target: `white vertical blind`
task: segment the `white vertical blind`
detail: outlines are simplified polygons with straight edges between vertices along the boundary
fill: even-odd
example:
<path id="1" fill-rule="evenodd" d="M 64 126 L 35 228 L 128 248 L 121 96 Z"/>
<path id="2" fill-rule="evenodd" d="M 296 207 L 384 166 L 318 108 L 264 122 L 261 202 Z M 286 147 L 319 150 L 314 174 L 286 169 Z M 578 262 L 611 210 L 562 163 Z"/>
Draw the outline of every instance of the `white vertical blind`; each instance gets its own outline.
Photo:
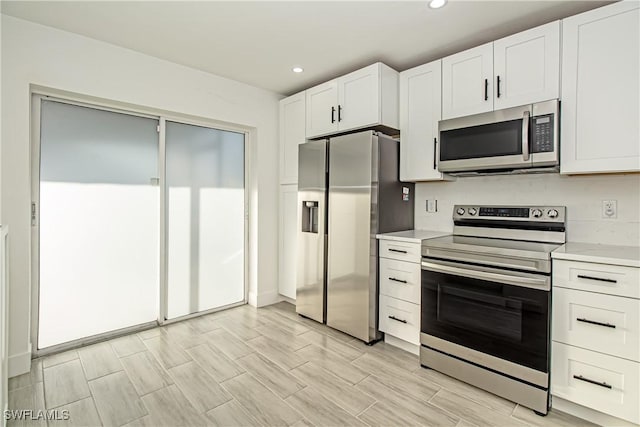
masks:
<path id="1" fill-rule="evenodd" d="M 159 260 L 159 187 L 151 185 L 151 178 L 158 178 L 158 120 L 44 100 L 41 107 L 40 202 L 40 286 L 38 347 L 42 348 L 155 320 L 158 316 Z"/>
<path id="2" fill-rule="evenodd" d="M 166 141 L 167 225 L 168 319 L 244 301 L 244 271 L 245 241 L 244 212 L 245 208 L 244 177 L 244 134 L 173 122 L 166 122 Z"/>

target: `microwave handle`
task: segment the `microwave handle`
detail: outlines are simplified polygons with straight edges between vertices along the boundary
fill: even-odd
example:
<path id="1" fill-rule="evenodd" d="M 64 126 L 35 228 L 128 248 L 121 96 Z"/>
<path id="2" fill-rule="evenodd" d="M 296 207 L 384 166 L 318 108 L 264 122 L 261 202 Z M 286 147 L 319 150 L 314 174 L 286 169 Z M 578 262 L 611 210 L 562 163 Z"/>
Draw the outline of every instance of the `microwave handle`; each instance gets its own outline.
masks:
<path id="1" fill-rule="evenodd" d="M 530 117 L 530 113 L 528 110 L 523 112 L 522 138 L 522 142 L 523 160 L 528 161 L 530 156 L 529 149 L 529 131 Z"/>

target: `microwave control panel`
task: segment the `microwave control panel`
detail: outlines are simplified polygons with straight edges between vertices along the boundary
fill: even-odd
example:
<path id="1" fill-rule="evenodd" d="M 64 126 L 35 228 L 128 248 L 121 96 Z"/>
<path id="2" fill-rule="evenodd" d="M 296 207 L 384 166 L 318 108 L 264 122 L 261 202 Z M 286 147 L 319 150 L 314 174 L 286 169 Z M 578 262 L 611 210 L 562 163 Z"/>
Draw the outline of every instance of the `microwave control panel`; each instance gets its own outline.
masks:
<path id="1" fill-rule="evenodd" d="M 547 114 L 549 115 L 536 116 L 531 119 L 531 130 L 530 153 L 554 152 L 554 114 Z"/>

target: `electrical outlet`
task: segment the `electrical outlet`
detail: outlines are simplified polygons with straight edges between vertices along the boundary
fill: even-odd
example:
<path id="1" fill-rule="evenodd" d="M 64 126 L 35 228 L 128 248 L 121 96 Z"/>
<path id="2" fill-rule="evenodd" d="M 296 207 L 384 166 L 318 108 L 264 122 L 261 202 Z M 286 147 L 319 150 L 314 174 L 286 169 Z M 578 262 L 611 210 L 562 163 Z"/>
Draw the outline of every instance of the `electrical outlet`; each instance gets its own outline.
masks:
<path id="1" fill-rule="evenodd" d="M 437 211 L 437 200 L 433 199 L 431 199 L 426 201 L 426 211 L 429 213 L 436 213 Z"/>
<path id="2" fill-rule="evenodd" d="M 602 218 L 613 219 L 617 218 L 617 201 L 615 200 L 603 200 L 602 203 Z"/>

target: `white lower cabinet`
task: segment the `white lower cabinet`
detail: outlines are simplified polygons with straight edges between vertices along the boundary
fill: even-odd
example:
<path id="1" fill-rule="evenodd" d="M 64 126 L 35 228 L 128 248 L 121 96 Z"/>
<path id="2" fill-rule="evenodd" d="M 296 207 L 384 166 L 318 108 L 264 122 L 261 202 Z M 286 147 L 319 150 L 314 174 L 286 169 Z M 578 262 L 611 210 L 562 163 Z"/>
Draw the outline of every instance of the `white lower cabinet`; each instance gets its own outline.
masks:
<path id="1" fill-rule="evenodd" d="M 420 277 L 421 269 L 420 265 L 412 262 L 392 260 L 393 259 L 380 258 L 379 271 L 380 294 L 386 295 L 395 298 L 416 304 L 420 304 L 421 286 Z"/>
<path id="2" fill-rule="evenodd" d="M 379 239 L 379 281 L 380 285 L 379 294 L 379 330 L 385 333 L 385 341 L 390 336 L 406 342 L 409 346 L 401 345 L 404 349 L 417 353 L 420 343 L 420 306 L 421 284 L 421 241 L 413 242 L 392 240 Z"/>
<path id="3" fill-rule="evenodd" d="M 420 345 L 420 305 L 411 303 L 384 295 L 380 295 L 379 306 L 379 329 L 384 332 L 415 345 Z"/>
<path id="4" fill-rule="evenodd" d="M 636 424 L 640 422 L 640 393 L 640 299 L 638 295 L 638 268 L 625 265 L 613 265 L 601 263 L 553 259 L 553 268 L 551 375 L 551 394 L 570 402 Z M 594 252 L 599 250 L 598 245 L 594 245 Z"/>
<path id="5" fill-rule="evenodd" d="M 417 243 L 413 243 L 391 240 L 381 240 L 379 242 L 379 257 L 384 258 L 410 262 L 419 264 L 421 260 L 421 245 Z"/>
<path id="6" fill-rule="evenodd" d="M 640 422 L 639 409 L 640 396 L 639 391 L 640 364 L 632 361 L 561 343 L 553 342 L 552 347 L 552 382 L 551 391 L 553 395 L 604 413 L 635 423 Z"/>
<path id="7" fill-rule="evenodd" d="M 554 292 L 553 313 L 553 336 L 555 341 L 584 348 L 588 348 L 603 353 L 636 361 L 640 360 L 640 342 L 639 338 L 640 318 L 640 300 L 629 298 L 561 288 L 556 288 Z"/>

